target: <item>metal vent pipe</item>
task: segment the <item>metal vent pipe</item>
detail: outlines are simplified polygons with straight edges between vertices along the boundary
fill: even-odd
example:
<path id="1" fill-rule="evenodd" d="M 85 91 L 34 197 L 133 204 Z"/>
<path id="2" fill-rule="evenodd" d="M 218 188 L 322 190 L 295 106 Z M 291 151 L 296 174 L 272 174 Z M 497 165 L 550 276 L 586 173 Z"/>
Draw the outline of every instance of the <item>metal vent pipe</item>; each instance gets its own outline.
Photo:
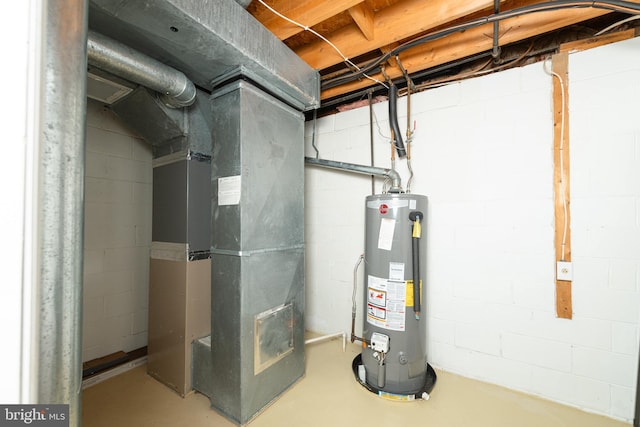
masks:
<path id="1" fill-rule="evenodd" d="M 23 359 L 24 369 L 31 364 L 32 381 L 25 385 L 24 403 L 69 404 L 67 425 L 73 427 L 81 426 L 83 263 L 83 244 L 86 106 L 86 46 L 88 7 L 88 0 L 58 1 L 32 2 L 43 12 L 42 19 L 34 22 L 35 35 L 31 35 L 29 41 L 35 43 L 38 61 L 34 61 L 34 72 L 39 74 L 28 79 L 42 78 L 42 84 L 37 86 L 32 106 L 39 109 L 32 124 L 34 143 L 33 148 L 26 149 L 24 156 L 34 159 L 32 174 L 36 197 L 27 204 L 34 211 L 26 220 L 33 222 L 25 236 L 24 257 L 31 260 L 33 268 L 25 275 L 33 284 L 24 283 L 26 303 L 32 306 L 34 316 L 23 323 L 22 328 L 34 328 L 33 340 L 23 348 L 37 349 L 37 358 Z"/>
<path id="2" fill-rule="evenodd" d="M 402 193 L 401 178 L 397 171 L 393 169 L 382 168 L 370 166 L 347 163 L 336 161 L 312 158 L 310 157 L 305 157 L 305 163 L 329 168 L 342 170 L 350 172 L 387 177 L 392 181 L 391 187 L 389 191 L 392 193 Z"/>
<path id="3" fill-rule="evenodd" d="M 196 92 L 195 85 L 181 72 L 114 40 L 93 31 L 89 31 L 87 44 L 88 64 L 161 93 L 161 99 L 168 107 L 179 108 L 189 106 L 195 102 Z"/>

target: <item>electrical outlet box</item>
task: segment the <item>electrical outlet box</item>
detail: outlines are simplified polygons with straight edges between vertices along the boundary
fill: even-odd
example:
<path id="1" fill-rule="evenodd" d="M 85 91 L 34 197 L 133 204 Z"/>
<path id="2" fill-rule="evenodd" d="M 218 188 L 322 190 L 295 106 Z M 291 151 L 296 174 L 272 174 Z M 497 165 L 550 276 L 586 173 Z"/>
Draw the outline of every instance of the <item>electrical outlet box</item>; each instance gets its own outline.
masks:
<path id="1" fill-rule="evenodd" d="M 572 262 L 562 261 L 557 261 L 557 269 L 556 274 L 557 280 L 564 281 L 572 281 L 573 275 Z"/>

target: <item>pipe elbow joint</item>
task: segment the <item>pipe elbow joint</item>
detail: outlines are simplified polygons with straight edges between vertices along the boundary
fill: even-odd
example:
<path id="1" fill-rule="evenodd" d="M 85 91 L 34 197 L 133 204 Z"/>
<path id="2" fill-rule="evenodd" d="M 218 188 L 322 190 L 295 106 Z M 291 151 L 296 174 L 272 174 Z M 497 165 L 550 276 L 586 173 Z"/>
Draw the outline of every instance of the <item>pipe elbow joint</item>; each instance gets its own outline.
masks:
<path id="1" fill-rule="evenodd" d="M 195 86 L 182 72 L 178 79 L 180 81 L 175 85 L 180 88 L 170 92 L 168 91 L 160 95 L 160 100 L 169 107 L 176 108 L 188 107 L 194 103 L 196 98 L 196 90 Z"/>
<path id="2" fill-rule="evenodd" d="M 401 178 L 399 174 L 396 170 L 392 169 L 386 169 L 385 172 L 386 172 L 386 176 L 391 179 L 392 183 L 391 182 L 391 187 L 389 191 L 391 193 L 403 193 L 402 189 Z"/>

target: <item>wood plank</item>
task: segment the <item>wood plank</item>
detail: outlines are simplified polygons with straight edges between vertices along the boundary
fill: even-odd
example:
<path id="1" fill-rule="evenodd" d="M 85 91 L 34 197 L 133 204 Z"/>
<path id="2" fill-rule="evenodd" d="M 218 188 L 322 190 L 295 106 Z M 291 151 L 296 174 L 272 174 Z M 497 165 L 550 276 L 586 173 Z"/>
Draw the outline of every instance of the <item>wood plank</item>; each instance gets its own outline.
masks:
<path id="1" fill-rule="evenodd" d="M 360 30 L 367 40 L 374 40 L 374 11 L 365 3 L 363 2 L 358 5 L 348 9 L 349 13 Z"/>
<path id="2" fill-rule="evenodd" d="M 636 29 L 629 29 L 629 30 L 608 34 L 570 42 L 560 45 L 559 52 L 566 52 L 581 51 L 608 44 L 636 37 Z"/>
<path id="3" fill-rule="evenodd" d="M 430 42 L 399 54 L 404 68 L 410 73 L 426 69 L 492 49 L 492 39 L 486 35 L 492 33 L 492 24 L 488 24 Z M 600 16 L 610 12 L 597 9 L 569 9 L 550 12 L 535 13 L 502 21 L 500 43 L 504 45 L 525 39 L 541 33 L 550 31 Z M 372 80 L 364 79 L 323 91 L 321 95 L 322 99 L 326 99 L 376 84 Z M 395 79 L 402 76 L 401 70 L 388 69 L 389 78 Z M 378 74 L 371 77 L 381 78 Z"/>
<path id="4" fill-rule="evenodd" d="M 129 360 L 128 354 L 122 351 L 120 351 L 89 361 L 83 363 L 83 377 L 87 377 L 99 372 L 109 369 L 120 364 L 125 363 Z"/>
<path id="5" fill-rule="evenodd" d="M 398 67 L 395 57 L 390 57 L 386 62 L 385 68 L 388 74 L 396 75 L 397 73 L 401 73 L 401 71 Z M 383 46 L 379 48 L 382 54 L 386 54 L 394 49 L 399 46 L 399 43 L 393 43 L 389 45 Z M 390 68 L 397 68 L 396 72 L 389 72 Z"/>
<path id="6" fill-rule="evenodd" d="M 267 3 L 274 9 L 285 16 L 303 25 L 311 27 L 330 18 L 355 6 L 364 0 L 333 0 L 329 2 L 319 2 L 316 0 L 300 0 L 293 2 L 284 0 Z M 279 38 L 284 40 L 305 30 L 279 17 L 267 9 L 263 7 L 260 12 L 256 12 L 255 16 L 262 24 Z"/>
<path id="7" fill-rule="evenodd" d="M 554 205 L 555 227 L 554 235 L 555 261 L 571 261 L 570 192 L 570 163 L 569 124 L 569 96 L 568 53 L 564 52 L 553 56 L 552 61 L 552 71 L 561 78 L 553 77 L 553 103 L 554 137 Z M 556 280 L 556 313 L 559 318 L 572 319 L 572 306 L 571 281 Z"/>
<path id="8" fill-rule="evenodd" d="M 345 27 L 329 35 L 328 39 L 338 47 L 346 57 L 351 58 L 378 48 L 445 24 L 450 21 L 458 19 L 470 14 L 493 6 L 493 1 L 483 0 L 451 0 L 444 2 L 435 1 L 429 2 L 422 0 L 403 0 L 376 13 L 374 20 L 374 28 L 375 36 L 373 40 L 363 40 L 361 30 L 354 24 Z M 325 42 L 321 40 L 301 47 L 294 51 L 313 68 L 322 69 L 343 62 L 342 57 L 328 47 Z"/>

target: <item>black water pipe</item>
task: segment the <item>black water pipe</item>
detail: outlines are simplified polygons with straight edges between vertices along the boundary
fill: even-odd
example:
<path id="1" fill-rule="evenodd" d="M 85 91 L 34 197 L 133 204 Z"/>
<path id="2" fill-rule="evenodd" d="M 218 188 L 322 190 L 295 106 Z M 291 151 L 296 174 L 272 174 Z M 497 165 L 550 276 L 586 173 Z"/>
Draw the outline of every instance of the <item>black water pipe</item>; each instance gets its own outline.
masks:
<path id="1" fill-rule="evenodd" d="M 389 120 L 391 128 L 393 132 L 393 141 L 399 158 L 402 158 L 406 156 L 406 150 L 403 142 L 401 133 L 399 127 L 397 115 L 397 88 L 390 80 L 389 93 Z"/>
<path id="2" fill-rule="evenodd" d="M 419 250 L 421 230 L 416 231 L 416 227 L 421 227 L 421 222 L 424 216 L 422 212 L 418 211 L 411 211 L 408 218 L 414 223 L 412 233 L 412 254 L 413 288 L 413 306 L 416 317 L 418 319 L 421 309 L 421 293 L 420 270 L 420 257 Z"/>

